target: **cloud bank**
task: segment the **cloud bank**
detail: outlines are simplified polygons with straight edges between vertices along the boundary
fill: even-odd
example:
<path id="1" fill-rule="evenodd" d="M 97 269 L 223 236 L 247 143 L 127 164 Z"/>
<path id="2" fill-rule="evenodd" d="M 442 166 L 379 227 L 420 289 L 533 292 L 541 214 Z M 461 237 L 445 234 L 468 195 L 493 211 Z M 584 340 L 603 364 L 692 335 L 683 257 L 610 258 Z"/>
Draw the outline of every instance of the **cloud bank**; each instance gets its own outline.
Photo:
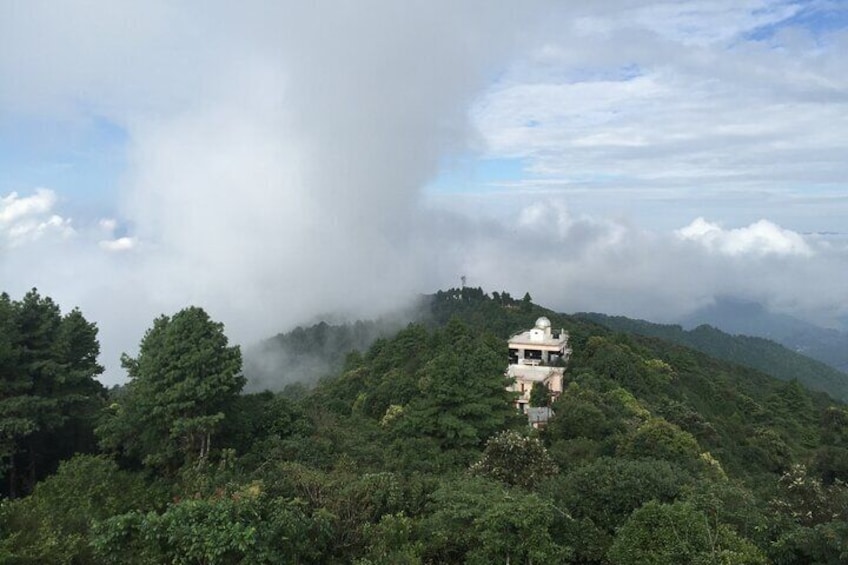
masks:
<path id="1" fill-rule="evenodd" d="M 668 320 L 724 295 L 738 295 L 824 323 L 846 313 L 846 290 L 838 283 L 848 263 L 845 240 L 806 235 L 818 219 L 848 214 L 848 200 L 838 189 L 844 180 L 846 61 L 837 55 L 846 38 L 840 29 L 814 38 L 789 26 L 784 32 L 748 37 L 797 16 L 802 7 L 792 2 L 717 2 L 684 11 L 666 3 L 601 2 L 578 8 L 543 2 L 507 3 L 358 2 L 321 5 L 250 1 L 233 10 L 227 2 L 102 3 L 79 1 L 10 3 L 0 9 L 0 128 L 46 121 L 83 131 L 105 121 L 121 131 L 126 168 L 113 184 L 110 216 L 69 217 L 66 210 L 90 195 L 24 185 L 0 199 L 0 271 L 7 291 L 18 294 L 35 285 L 68 308 L 76 304 L 99 325 L 110 383 L 123 378 L 116 362 L 120 351 L 132 352 L 154 316 L 192 304 L 205 306 L 237 340 L 248 344 L 330 311 L 365 317 L 399 306 L 415 294 L 457 284 L 461 275 L 489 290 L 529 291 L 542 304 L 565 310 L 598 310 Z M 434 193 L 426 188 L 458 156 L 470 154 L 485 160 L 515 159 L 524 167 L 519 180 Z"/>

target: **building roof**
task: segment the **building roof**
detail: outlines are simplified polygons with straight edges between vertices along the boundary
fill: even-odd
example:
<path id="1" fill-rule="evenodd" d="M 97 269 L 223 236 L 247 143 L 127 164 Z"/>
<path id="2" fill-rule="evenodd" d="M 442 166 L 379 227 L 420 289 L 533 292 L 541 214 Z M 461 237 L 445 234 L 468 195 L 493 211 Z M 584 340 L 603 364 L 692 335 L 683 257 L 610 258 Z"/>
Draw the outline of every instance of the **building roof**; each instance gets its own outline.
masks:
<path id="1" fill-rule="evenodd" d="M 534 348 L 549 349 L 554 349 L 558 350 L 563 348 L 567 342 L 568 338 L 568 333 L 563 331 L 553 335 L 548 330 L 540 335 L 539 328 L 533 328 L 535 329 L 517 333 L 509 339 L 509 345 L 514 346 L 528 345 Z"/>

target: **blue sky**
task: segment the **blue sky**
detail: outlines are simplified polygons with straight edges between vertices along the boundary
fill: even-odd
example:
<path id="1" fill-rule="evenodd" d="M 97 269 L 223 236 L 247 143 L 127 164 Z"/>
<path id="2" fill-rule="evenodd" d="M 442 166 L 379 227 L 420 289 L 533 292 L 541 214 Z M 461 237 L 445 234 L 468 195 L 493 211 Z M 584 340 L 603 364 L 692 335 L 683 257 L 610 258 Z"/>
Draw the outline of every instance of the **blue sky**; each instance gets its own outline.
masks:
<path id="1" fill-rule="evenodd" d="M 5 119 L 0 132 L 0 168 L 4 173 L 0 179 L 0 193 L 5 194 L 15 191 L 26 192 L 35 187 L 50 187 L 61 196 L 64 209 L 76 218 L 88 221 L 115 214 L 121 176 L 126 168 L 127 132 L 114 123 L 104 118 L 85 116 L 72 123 L 30 116 Z"/>
<path id="2" fill-rule="evenodd" d="M 68 306 L 78 305 L 100 324 L 107 359 L 133 347 L 154 315 L 198 302 L 224 321 L 239 341 L 259 339 L 329 311 L 366 316 L 401 304 L 416 293 L 456 284 L 463 273 L 473 285 L 524 293 L 561 310 L 595 310 L 670 321 L 721 296 L 734 295 L 826 325 L 848 316 L 844 274 L 848 264 L 848 159 L 848 3 L 823 0 L 602 1 L 589 3 L 395 3 L 378 0 L 320 5 L 250 0 L 236 10 L 229 2 L 104 2 L 31 0 L 0 5 L 0 275 L 13 295 L 36 285 Z"/>

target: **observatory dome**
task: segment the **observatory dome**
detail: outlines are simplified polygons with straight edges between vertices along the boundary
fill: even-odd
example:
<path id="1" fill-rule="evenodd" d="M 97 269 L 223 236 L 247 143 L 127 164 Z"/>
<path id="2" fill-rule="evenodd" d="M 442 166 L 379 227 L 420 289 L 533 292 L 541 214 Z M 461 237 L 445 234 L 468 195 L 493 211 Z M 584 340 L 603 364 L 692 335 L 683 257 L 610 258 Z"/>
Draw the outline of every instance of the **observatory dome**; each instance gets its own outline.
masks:
<path id="1" fill-rule="evenodd" d="M 548 318 L 543 316 L 538 318 L 535 323 L 535 328 L 544 330 L 551 328 L 551 323 Z"/>

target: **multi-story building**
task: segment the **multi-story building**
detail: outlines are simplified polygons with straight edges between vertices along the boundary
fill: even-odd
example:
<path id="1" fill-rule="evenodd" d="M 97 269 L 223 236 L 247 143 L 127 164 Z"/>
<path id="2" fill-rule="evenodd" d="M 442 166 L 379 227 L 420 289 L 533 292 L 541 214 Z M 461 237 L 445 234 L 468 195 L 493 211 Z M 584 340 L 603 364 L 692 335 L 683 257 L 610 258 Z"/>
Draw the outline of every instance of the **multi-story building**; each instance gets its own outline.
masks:
<path id="1" fill-rule="evenodd" d="M 568 333 L 561 329 L 552 331 L 550 319 L 540 316 L 532 329 L 515 334 L 509 340 L 509 363 L 506 374 L 514 380 L 507 390 L 518 393 L 517 406 L 526 414 L 532 388 L 541 384 L 545 384 L 554 399 L 563 392 L 563 377 L 566 363 L 571 352 L 568 346 Z"/>

